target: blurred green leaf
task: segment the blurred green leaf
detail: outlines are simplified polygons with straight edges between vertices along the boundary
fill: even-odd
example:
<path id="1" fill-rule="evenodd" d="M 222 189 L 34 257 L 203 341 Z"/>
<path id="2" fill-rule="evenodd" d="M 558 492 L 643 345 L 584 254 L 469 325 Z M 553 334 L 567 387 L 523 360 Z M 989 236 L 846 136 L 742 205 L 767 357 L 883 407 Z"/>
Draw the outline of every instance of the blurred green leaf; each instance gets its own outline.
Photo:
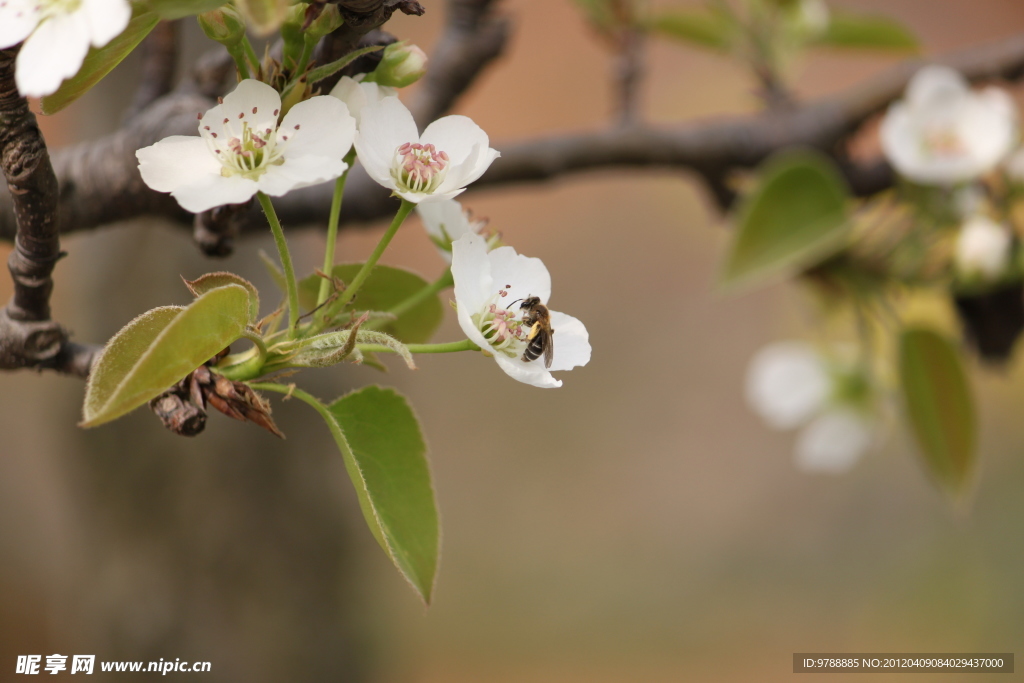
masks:
<path id="1" fill-rule="evenodd" d="M 614 26 L 615 22 L 615 18 L 610 6 L 610 0 L 575 0 L 576 3 L 586 15 L 589 21 L 599 29 L 606 30 Z"/>
<path id="2" fill-rule="evenodd" d="M 246 21 L 246 25 L 258 36 L 266 36 L 278 29 L 285 21 L 290 3 L 289 0 L 234 0 L 235 6 Z"/>
<path id="3" fill-rule="evenodd" d="M 183 280 L 190 291 L 194 296 L 198 297 L 210 290 L 230 284 L 235 284 L 243 287 L 249 292 L 249 323 L 255 323 L 259 316 L 260 303 L 258 290 L 251 282 L 233 273 L 221 271 L 205 274 L 193 281 Z"/>
<path id="4" fill-rule="evenodd" d="M 158 14 L 162 19 L 171 20 L 214 10 L 226 4 L 224 0 L 149 0 L 142 4 Z"/>
<path id="5" fill-rule="evenodd" d="M 422 277 L 405 269 L 378 264 L 361 287 L 353 303 L 356 311 L 388 311 L 429 285 Z M 392 321 L 381 325 L 379 329 L 405 343 L 423 343 L 429 340 L 443 320 L 444 308 L 438 296 L 430 296 Z M 299 286 L 300 304 L 305 311 L 312 310 L 315 306 L 322 278 L 316 274 L 300 280 Z M 351 283 L 363 264 L 345 264 L 334 266 L 332 276 Z"/>
<path id="6" fill-rule="evenodd" d="M 722 52 L 729 52 L 737 36 L 738 27 L 732 17 L 726 13 L 711 7 L 687 10 L 676 10 L 656 15 L 646 23 L 648 29 L 669 38 Z"/>
<path id="7" fill-rule="evenodd" d="M 727 256 L 721 279 L 724 287 L 731 289 L 743 285 L 757 284 L 805 269 L 832 255 L 845 245 L 850 225 L 847 216 L 848 191 L 844 181 L 830 160 L 819 153 L 807 150 L 781 152 L 764 163 L 757 188 L 743 200 L 737 211 L 737 230 Z"/>
<path id="8" fill-rule="evenodd" d="M 830 15 L 828 28 L 813 42 L 818 45 L 847 48 L 910 51 L 916 51 L 920 48 L 916 36 L 906 27 L 893 19 L 881 16 L 852 14 L 832 11 Z"/>
<path id="9" fill-rule="evenodd" d="M 439 521 L 424 442 L 417 419 L 404 398 L 394 390 L 369 386 L 338 399 L 327 408 L 339 428 L 332 430 L 356 490 L 364 516 L 373 534 L 401 572 L 426 602 L 430 602 L 439 555 Z"/>
<path id="10" fill-rule="evenodd" d="M 159 395 L 239 338 L 247 326 L 250 299 L 248 291 L 242 286 L 232 284 L 208 291 L 185 308 L 167 307 L 151 310 L 132 321 L 112 338 L 96 362 L 87 386 L 81 426 L 94 427 L 118 418 Z"/>
<path id="11" fill-rule="evenodd" d="M 976 463 L 976 417 L 971 393 L 958 351 L 951 341 L 935 331 L 922 328 L 910 328 L 902 332 L 899 350 L 899 371 L 906 412 L 927 467 L 940 483 L 955 494 L 962 494 L 969 483 Z"/>
<path id="12" fill-rule="evenodd" d="M 58 90 L 52 94 L 41 98 L 42 114 L 50 115 L 60 111 L 90 90 L 123 60 L 150 32 L 159 22 L 160 18 L 156 13 L 142 10 L 136 7 L 135 13 L 125 30 L 106 45 L 100 48 L 90 48 L 81 67 L 76 75 L 63 82 Z"/>

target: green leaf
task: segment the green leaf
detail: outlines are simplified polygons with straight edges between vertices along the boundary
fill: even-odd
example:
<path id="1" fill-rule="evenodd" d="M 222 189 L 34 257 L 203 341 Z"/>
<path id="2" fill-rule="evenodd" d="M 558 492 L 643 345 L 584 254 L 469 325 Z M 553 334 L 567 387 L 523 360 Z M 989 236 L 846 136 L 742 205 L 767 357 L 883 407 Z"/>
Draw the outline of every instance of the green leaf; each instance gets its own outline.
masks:
<path id="1" fill-rule="evenodd" d="M 737 35 L 737 27 L 735 21 L 726 13 L 710 8 L 705 9 L 677 10 L 657 15 L 648 21 L 647 28 L 666 37 L 721 52 L 730 52 Z"/>
<path id="2" fill-rule="evenodd" d="M 258 36 L 266 36 L 275 31 L 283 24 L 287 16 L 289 5 L 289 0 L 235 0 L 235 6 L 243 17 L 247 25 Z"/>
<path id="3" fill-rule="evenodd" d="M 951 341 L 934 331 L 922 328 L 911 328 L 902 332 L 899 350 L 899 371 L 906 412 L 927 467 L 943 486 L 955 494 L 962 494 L 970 482 L 976 462 L 976 420 L 972 396 L 957 350 Z"/>
<path id="4" fill-rule="evenodd" d="M 429 285 L 422 277 L 404 269 L 378 264 L 361 287 L 353 303 L 357 311 L 388 311 Z M 379 329 L 405 343 L 423 343 L 429 340 L 443 320 L 444 309 L 439 296 L 428 297 L 390 322 L 380 325 Z M 307 311 L 314 309 L 322 278 L 316 274 L 301 280 L 299 284 L 300 305 Z M 332 271 L 333 276 L 345 282 L 351 282 L 359 271 L 363 264 L 345 264 L 335 266 Z"/>
<path id="5" fill-rule="evenodd" d="M 847 217 L 848 188 L 831 161 L 819 153 L 808 150 L 783 152 L 769 159 L 763 167 L 758 187 L 743 200 L 737 212 L 737 231 L 728 253 L 721 278 L 723 286 L 729 289 L 765 281 L 798 272 L 831 256 L 846 244 L 850 227 Z"/>
<path id="6" fill-rule="evenodd" d="M 439 556 L 439 522 L 424 441 L 416 418 L 404 397 L 391 389 L 369 386 L 338 399 L 327 408 L 339 427 L 332 430 L 357 493 L 364 516 L 373 534 L 401 572 L 426 602 L 430 602 Z"/>
<path id="7" fill-rule="evenodd" d="M 106 45 L 100 48 L 91 48 L 77 74 L 64 82 L 57 91 L 41 99 L 42 114 L 49 115 L 58 112 L 83 95 L 100 81 L 126 57 L 159 22 L 160 18 L 155 12 L 143 11 L 136 8 L 135 13 L 125 30 Z"/>
<path id="8" fill-rule="evenodd" d="M 186 308 L 168 307 L 155 309 L 135 319 L 113 337 L 97 360 L 87 386 L 81 426 L 94 427 L 118 418 L 159 395 L 239 338 L 247 326 L 250 299 L 248 291 L 242 286 L 232 284 L 207 291 Z"/>
<path id="9" fill-rule="evenodd" d="M 843 12 L 831 12 L 827 30 L 815 40 L 815 44 L 832 47 L 910 51 L 917 51 L 919 47 L 918 40 L 908 28 L 893 19 L 882 16 L 852 14 Z"/>
<path id="10" fill-rule="evenodd" d="M 251 324 L 256 322 L 259 316 L 260 303 L 258 290 L 251 282 L 235 274 L 223 271 L 205 274 L 193 281 L 183 280 L 190 291 L 194 296 L 198 297 L 210 290 L 230 284 L 234 284 L 245 287 L 249 294 L 249 320 Z"/>
<path id="11" fill-rule="evenodd" d="M 145 5 L 158 14 L 162 19 L 171 20 L 215 10 L 227 3 L 223 0 L 149 0 Z"/>
<path id="12" fill-rule="evenodd" d="M 383 45 L 374 45 L 352 51 L 343 57 L 331 63 L 310 70 L 306 79 L 308 83 L 314 84 L 332 75 L 363 55 L 383 49 Z"/>

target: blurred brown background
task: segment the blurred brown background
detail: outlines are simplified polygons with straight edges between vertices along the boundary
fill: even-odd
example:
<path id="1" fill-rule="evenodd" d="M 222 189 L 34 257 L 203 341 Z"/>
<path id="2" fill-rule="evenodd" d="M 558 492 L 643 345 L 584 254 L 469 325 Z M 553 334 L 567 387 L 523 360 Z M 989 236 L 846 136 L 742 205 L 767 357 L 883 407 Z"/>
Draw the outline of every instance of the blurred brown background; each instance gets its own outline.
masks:
<path id="1" fill-rule="evenodd" d="M 901 429 L 845 477 L 801 475 L 791 464 L 792 436 L 770 432 L 743 404 L 745 364 L 761 344 L 807 332 L 814 311 L 793 287 L 781 286 L 731 299 L 717 295 L 713 283 L 727 233 L 692 178 L 680 174 L 628 171 L 575 176 L 552 184 L 468 193 L 464 201 L 522 253 L 543 258 L 554 278 L 553 306 L 585 321 L 595 350 L 590 366 L 563 375 L 564 388 L 544 392 L 509 380 L 488 359 L 467 355 L 423 357 L 417 372 L 345 368 L 300 377 L 303 386 L 326 400 L 370 381 L 397 387 L 409 396 L 425 427 L 443 519 L 443 555 L 434 606 L 424 609 L 367 533 L 329 433 L 303 404 L 275 402 L 275 415 L 289 438 L 283 444 L 256 429 L 216 417 L 195 441 L 172 436 L 145 410 L 91 432 L 76 428 L 83 386 L 79 380 L 25 372 L 0 376 L 0 680 L 10 679 L 17 654 L 96 654 L 99 660 L 210 660 L 214 669 L 202 681 L 370 681 L 382 683 L 568 683 L 790 680 L 792 652 L 1011 652 L 1024 638 L 1023 425 L 1017 414 L 1024 394 L 1021 365 L 973 374 L 982 413 L 982 470 L 970 514 L 956 515 L 929 483 Z M 568 0 L 506 0 L 517 29 L 510 52 L 458 106 L 491 134 L 492 143 L 602 126 L 610 113 L 609 59 Z M 147 307 L 189 301 L 178 278 L 229 267 L 272 291 L 255 254 L 274 250 L 269 236 L 246 241 L 226 264 L 205 260 L 180 228 L 149 223 L 115 226 L 64 240 L 70 256 L 58 266 L 54 315 L 84 341 L 102 341 Z M 665 42 L 650 43 L 643 109 L 653 121 L 667 122 L 755 110 L 752 78 L 724 59 Z M 891 14 L 915 29 L 929 54 L 1015 34 L 1024 28 L 1024 5 L 1014 0 L 834 0 L 833 6 Z M 113 131 L 135 81 L 135 63 L 128 62 L 84 101 L 44 123 L 50 144 L 59 145 Z M 894 57 L 819 51 L 803 62 L 797 90 L 808 97 L 832 92 L 883 69 Z M 433 276 L 443 267 L 416 221 L 409 221 L 384 260 Z M 429 50 L 440 30 L 443 6 L 437 1 L 423 18 L 397 18 L 388 28 Z M 338 258 L 359 261 L 373 247 L 381 226 L 344 233 Z M 302 271 L 320 264 L 322 239 L 315 229 L 295 233 L 293 250 Z M 452 314 L 437 339 L 460 336 Z"/>

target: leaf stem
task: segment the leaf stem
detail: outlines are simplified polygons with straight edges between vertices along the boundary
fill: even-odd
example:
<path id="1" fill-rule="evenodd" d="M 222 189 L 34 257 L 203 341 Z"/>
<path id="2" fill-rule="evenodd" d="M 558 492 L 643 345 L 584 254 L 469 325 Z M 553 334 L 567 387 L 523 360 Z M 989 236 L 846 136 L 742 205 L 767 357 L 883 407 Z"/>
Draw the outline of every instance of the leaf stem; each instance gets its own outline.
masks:
<path id="1" fill-rule="evenodd" d="M 289 329 L 289 338 L 295 338 L 296 334 L 299 315 L 298 290 L 293 266 L 288 247 L 281 225 L 269 197 L 264 192 L 258 192 L 257 196 L 270 225 L 280 257 L 285 276 L 288 301 Z"/>
<path id="2" fill-rule="evenodd" d="M 355 150 L 353 149 L 345 156 L 346 170 L 336 179 L 330 212 L 326 240 L 323 272 L 328 276 L 332 275 L 340 213 L 347 176 L 355 157 Z M 321 280 L 316 306 L 321 306 L 330 295 L 331 281 L 328 277 Z"/>
<path id="3" fill-rule="evenodd" d="M 434 344 L 407 344 L 406 348 L 412 353 L 432 354 L 433 353 L 448 353 L 464 351 L 479 351 L 480 349 L 475 343 L 468 339 L 460 341 Z M 357 344 L 357 347 L 362 351 L 395 353 L 394 349 L 383 345 L 373 344 Z"/>
<path id="4" fill-rule="evenodd" d="M 331 308 L 335 311 L 339 311 L 352 300 L 371 273 L 375 265 L 406 218 L 415 206 L 412 202 L 404 199 L 395 217 L 370 256 L 351 282 L 341 294 Z"/>

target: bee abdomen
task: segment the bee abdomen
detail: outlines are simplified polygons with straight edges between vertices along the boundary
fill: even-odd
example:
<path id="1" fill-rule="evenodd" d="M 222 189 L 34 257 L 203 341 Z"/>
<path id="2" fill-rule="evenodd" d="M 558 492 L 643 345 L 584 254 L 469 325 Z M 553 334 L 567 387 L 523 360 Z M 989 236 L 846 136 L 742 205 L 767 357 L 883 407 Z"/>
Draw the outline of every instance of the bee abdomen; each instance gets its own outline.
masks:
<path id="1" fill-rule="evenodd" d="M 535 336 L 529 343 L 526 348 L 522 357 L 522 361 L 530 362 L 536 360 L 543 354 L 545 346 L 544 336 Z"/>

